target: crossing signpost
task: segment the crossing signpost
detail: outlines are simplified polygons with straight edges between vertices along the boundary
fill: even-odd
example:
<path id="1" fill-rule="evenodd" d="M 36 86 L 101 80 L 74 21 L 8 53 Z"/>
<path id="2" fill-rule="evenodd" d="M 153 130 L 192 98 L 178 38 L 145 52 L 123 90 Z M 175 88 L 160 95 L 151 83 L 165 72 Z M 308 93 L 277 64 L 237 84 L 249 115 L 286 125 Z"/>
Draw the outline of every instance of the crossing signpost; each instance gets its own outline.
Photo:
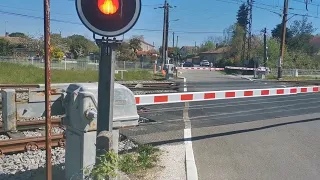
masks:
<path id="1" fill-rule="evenodd" d="M 97 155 L 101 154 L 101 152 L 112 149 L 112 141 L 112 137 L 105 137 L 102 144 L 99 144 L 99 138 L 104 135 L 112 135 L 113 125 L 113 113 L 114 79 L 114 65 L 116 58 L 114 53 L 115 49 L 121 42 L 121 40 L 117 40 L 116 37 L 122 35 L 131 29 L 136 23 L 140 15 L 141 9 L 141 0 L 76 0 L 75 4 L 78 15 L 84 26 L 93 32 L 93 36 L 97 44 L 100 48 L 99 76 L 98 93 L 97 132 Z M 97 39 L 96 35 L 101 36 L 101 39 Z"/>

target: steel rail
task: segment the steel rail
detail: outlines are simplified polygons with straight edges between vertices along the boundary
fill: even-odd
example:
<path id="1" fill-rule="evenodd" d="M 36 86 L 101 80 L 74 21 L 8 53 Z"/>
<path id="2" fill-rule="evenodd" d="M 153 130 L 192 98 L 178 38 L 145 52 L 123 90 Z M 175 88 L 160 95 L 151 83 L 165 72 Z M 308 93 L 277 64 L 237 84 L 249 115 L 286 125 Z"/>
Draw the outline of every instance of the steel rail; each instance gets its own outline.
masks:
<path id="1" fill-rule="evenodd" d="M 0 155 L 1 155 L 8 153 L 19 152 L 42 149 L 45 149 L 46 145 L 46 138 L 45 136 L 41 136 L 39 137 L 21 138 L 6 140 L 1 140 L 0 143 Z M 57 135 L 53 135 L 51 138 L 52 141 L 51 144 L 52 147 L 64 147 L 65 145 L 65 139 L 63 134 L 59 134 Z"/>
<path id="2" fill-rule="evenodd" d="M 37 129 L 41 127 L 45 126 L 45 121 L 43 120 L 38 120 L 36 121 L 17 121 L 17 130 L 28 130 Z M 55 127 L 61 127 L 62 125 L 62 123 L 61 118 L 54 118 L 56 119 L 52 119 L 52 126 Z M 2 128 L 3 128 L 3 124 L 4 123 L 0 122 L 0 133 L 2 133 L 4 132 Z"/>

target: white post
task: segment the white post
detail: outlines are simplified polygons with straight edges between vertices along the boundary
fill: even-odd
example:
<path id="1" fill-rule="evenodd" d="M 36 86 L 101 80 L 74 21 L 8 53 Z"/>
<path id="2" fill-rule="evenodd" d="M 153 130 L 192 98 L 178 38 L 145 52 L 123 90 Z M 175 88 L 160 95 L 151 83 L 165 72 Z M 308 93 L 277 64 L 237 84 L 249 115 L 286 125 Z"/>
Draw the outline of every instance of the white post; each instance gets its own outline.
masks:
<path id="1" fill-rule="evenodd" d="M 67 70 L 67 66 L 66 59 L 65 57 L 64 65 L 64 69 Z"/>

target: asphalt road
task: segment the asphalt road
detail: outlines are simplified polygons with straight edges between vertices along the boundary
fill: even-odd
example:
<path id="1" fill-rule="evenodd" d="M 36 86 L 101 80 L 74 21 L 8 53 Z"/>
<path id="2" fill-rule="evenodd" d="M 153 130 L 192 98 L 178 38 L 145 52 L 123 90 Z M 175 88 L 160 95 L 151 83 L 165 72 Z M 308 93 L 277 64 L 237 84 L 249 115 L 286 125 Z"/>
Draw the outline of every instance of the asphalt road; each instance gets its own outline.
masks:
<path id="1" fill-rule="evenodd" d="M 219 72 L 215 71 L 207 71 L 195 70 L 191 71 L 186 70 L 182 70 L 180 75 L 181 77 L 185 77 L 187 80 L 187 88 L 189 92 L 201 91 L 216 90 L 229 90 L 252 89 L 275 88 L 284 87 L 288 87 L 293 86 L 287 83 L 268 82 L 256 81 L 251 81 L 246 79 L 242 79 L 241 76 L 225 75 Z"/>
<path id="2" fill-rule="evenodd" d="M 320 114 L 318 114 L 320 107 L 320 93 L 302 94 L 285 96 L 261 97 L 207 101 L 203 102 L 181 103 L 147 106 L 150 110 L 139 115 L 155 122 L 144 124 L 136 128 L 131 128 L 121 131 L 126 135 L 141 143 L 151 143 L 157 145 L 184 142 L 183 131 L 185 124 L 186 114 L 191 123 L 194 155 L 199 177 L 204 180 L 211 179 L 288 179 L 292 180 L 299 179 L 318 179 L 320 175 L 320 120 Z M 203 71 L 184 71 L 180 76 L 186 77 L 188 91 L 230 90 L 237 89 L 256 89 L 282 87 L 290 87 L 290 84 L 284 84 L 251 81 L 235 77 L 223 75 L 217 72 Z"/>

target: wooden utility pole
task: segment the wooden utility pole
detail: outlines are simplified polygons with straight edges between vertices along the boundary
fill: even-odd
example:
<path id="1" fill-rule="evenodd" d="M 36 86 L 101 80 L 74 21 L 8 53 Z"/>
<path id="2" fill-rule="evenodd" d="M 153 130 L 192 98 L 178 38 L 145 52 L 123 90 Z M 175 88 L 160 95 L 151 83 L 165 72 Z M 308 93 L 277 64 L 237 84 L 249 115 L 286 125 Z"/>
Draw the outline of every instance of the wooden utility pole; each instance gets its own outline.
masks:
<path id="1" fill-rule="evenodd" d="M 264 37 L 264 67 L 267 67 L 267 58 L 268 60 L 267 55 L 267 43 L 266 36 L 267 30 L 265 27 L 263 31 Z"/>
<path id="2" fill-rule="evenodd" d="M 166 62 L 167 44 L 166 46 L 167 41 L 168 23 L 168 4 L 167 0 L 165 0 L 164 6 L 159 8 L 163 8 L 164 10 L 164 17 L 163 28 L 163 32 L 162 49 L 162 67 L 163 69 L 164 65 Z"/>
<path id="3" fill-rule="evenodd" d="M 179 36 L 177 36 L 176 45 L 177 48 L 178 46 Z"/>
<path id="4" fill-rule="evenodd" d="M 281 39 L 280 56 L 278 62 L 278 79 L 281 79 L 282 77 L 282 67 L 284 55 L 285 46 L 286 36 L 286 25 L 287 21 L 288 7 L 288 1 L 290 0 L 284 0 L 283 18 L 282 23 L 282 35 Z"/>
<path id="5" fill-rule="evenodd" d="M 176 47 L 175 46 L 175 33 L 173 31 L 173 43 L 172 48 Z"/>
<path id="6" fill-rule="evenodd" d="M 253 4 L 253 0 L 247 0 L 249 10 L 248 8 L 249 15 L 247 16 L 249 16 L 248 25 L 248 37 L 247 52 L 247 60 L 250 60 L 251 56 L 251 49 L 252 33 L 252 14 Z"/>

